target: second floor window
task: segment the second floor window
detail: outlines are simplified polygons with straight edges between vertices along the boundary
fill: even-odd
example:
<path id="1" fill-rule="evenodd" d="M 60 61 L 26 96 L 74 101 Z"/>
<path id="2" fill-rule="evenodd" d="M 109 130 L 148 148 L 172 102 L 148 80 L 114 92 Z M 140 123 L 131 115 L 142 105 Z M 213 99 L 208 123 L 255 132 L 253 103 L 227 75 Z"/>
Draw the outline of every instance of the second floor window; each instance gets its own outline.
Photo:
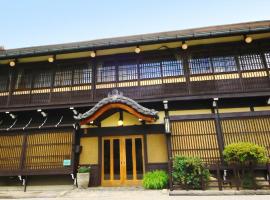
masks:
<path id="1" fill-rule="evenodd" d="M 0 71 L 0 92 L 4 92 L 8 91 L 9 83 L 9 75 L 8 73 L 3 71 L 4 72 Z"/>
<path id="2" fill-rule="evenodd" d="M 92 82 L 92 70 L 91 66 L 81 66 L 83 67 L 75 68 L 74 71 L 73 84 L 75 85 L 88 84 Z"/>
<path id="3" fill-rule="evenodd" d="M 191 58 L 193 59 L 189 59 L 189 65 L 190 73 L 193 74 L 203 74 L 212 73 L 211 63 L 211 59 L 209 58 Z"/>
<path id="4" fill-rule="evenodd" d="M 148 62 L 140 64 L 140 78 L 143 79 L 156 78 L 160 78 L 161 76 L 161 63 L 159 62 L 155 62 L 155 61 L 153 62 Z"/>
<path id="5" fill-rule="evenodd" d="M 265 59 L 267 64 L 267 67 L 270 68 L 270 52 L 268 52 L 263 55 L 265 55 Z"/>
<path id="6" fill-rule="evenodd" d="M 237 67 L 235 59 L 233 56 L 224 56 L 220 57 L 214 57 L 212 58 L 212 62 L 213 68 L 215 73 L 224 72 L 226 72 L 237 71 Z"/>
<path id="7" fill-rule="evenodd" d="M 251 70 L 262 69 L 264 68 L 262 60 L 260 55 L 258 54 L 249 54 L 247 55 L 242 55 L 238 57 L 241 69 L 242 70 Z"/>
<path id="8" fill-rule="evenodd" d="M 55 72 L 54 85 L 54 87 L 69 86 L 72 84 L 72 70 L 70 69 L 60 69 Z"/>
<path id="9" fill-rule="evenodd" d="M 120 81 L 137 80 L 138 78 L 137 68 L 137 64 L 135 63 L 131 63 L 127 64 L 120 64 L 118 67 L 118 75 L 119 81 Z"/>
<path id="10" fill-rule="evenodd" d="M 173 60 L 169 60 L 167 61 L 163 61 L 161 62 L 162 66 L 163 77 L 170 77 L 184 75 L 183 67 L 182 62 L 183 61 Z"/>
<path id="11" fill-rule="evenodd" d="M 52 75 L 51 71 L 49 70 L 45 70 L 35 73 L 33 83 L 33 87 L 36 88 L 47 88 L 51 87 Z"/>
<path id="12" fill-rule="evenodd" d="M 107 65 L 103 66 L 99 66 L 97 69 L 97 81 L 98 83 L 107 82 L 112 82 L 116 81 L 116 66 L 112 65 Z"/>
<path id="13" fill-rule="evenodd" d="M 17 71 L 16 76 L 14 89 L 17 90 L 26 90 L 31 88 L 31 71 L 33 70 L 29 69 L 30 70 L 25 69 L 21 69 Z"/>

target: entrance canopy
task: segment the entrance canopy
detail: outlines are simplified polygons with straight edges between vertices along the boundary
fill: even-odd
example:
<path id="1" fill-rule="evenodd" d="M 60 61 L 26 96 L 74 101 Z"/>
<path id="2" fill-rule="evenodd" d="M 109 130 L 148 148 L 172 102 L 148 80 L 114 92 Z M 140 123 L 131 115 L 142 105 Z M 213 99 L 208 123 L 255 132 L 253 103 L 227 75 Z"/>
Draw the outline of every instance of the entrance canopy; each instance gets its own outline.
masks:
<path id="1" fill-rule="evenodd" d="M 109 96 L 103 99 L 99 102 L 91 109 L 83 114 L 80 114 L 74 118 L 81 121 L 80 124 L 83 125 L 87 124 L 94 121 L 95 120 L 103 114 L 108 111 L 112 109 L 120 109 L 126 111 L 142 120 L 149 122 L 153 122 L 157 120 L 158 118 L 158 112 L 153 109 L 149 109 L 144 107 L 133 100 L 127 97 L 123 96 L 123 93 L 122 93 L 117 90 L 113 90 L 112 92 L 107 95 Z"/>

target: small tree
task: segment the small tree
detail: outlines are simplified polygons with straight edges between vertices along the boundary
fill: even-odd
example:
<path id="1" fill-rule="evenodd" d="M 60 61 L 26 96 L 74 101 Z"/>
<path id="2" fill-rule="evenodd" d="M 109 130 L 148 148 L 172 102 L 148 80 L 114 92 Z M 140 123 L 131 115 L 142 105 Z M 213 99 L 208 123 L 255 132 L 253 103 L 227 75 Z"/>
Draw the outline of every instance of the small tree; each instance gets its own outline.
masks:
<path id="1" fill-rule="evenodd" d="M 209 170 L 205 168 L 201 159 L 197 157 L 190 157 L 178 156 L 174 158 L 173 169 L 173 178 L 176 183 L 183 185 L 186 187 L 193 189 L 202 189 L 203 185 L 208 182 L 209 178 L 210 178 L 210 174 Z"/>
<path id="2" fill-rule="evenodd" d="M 255 179 L 252 175 L 250 166 L 254 166 L 258 163 L 263 164 L 267 162 L 268 161 L 267 152 L 265 148 L 255 144 L 247 142 L 241 142 L 237 143 L 233 143 L 226 146 L 223 152 L 224 160 L 230 165 L 234 165 L 241 166 L 243 171 L 243 172 L 241 177 L 238 170 L 238 175 L 241 179 L 243 189 L 244 188 L 249 189 L 254 188 L 254 185 L 257 189 L 257 185 Z M 246 167 L 248 167 L 248 172 L 244 172 Z"/>
<path id="3" fill-rule="evenodd" d="M 268 161 L 267 152 L 265 148 L 255 144 L 247 142 L 241 142 L 237 143 L 233 143 L 226 146 L 223 152 L 224 160 L 229 164 L 233 164 L 248 165 L 260 163 L 263 164 L 267 162 Z"/>

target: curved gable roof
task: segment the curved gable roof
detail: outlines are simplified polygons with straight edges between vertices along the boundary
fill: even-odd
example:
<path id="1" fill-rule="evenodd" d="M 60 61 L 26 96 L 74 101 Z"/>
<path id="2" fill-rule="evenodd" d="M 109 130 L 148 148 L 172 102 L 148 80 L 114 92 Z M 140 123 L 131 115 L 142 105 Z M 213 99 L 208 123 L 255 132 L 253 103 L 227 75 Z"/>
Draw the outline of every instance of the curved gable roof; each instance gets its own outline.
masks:
<path id="1" fill-rule="evenodd" d="M 88 111 L 83 114 L 80 114 L 74 118 L 81 121 L 81 124 L 85 124 L 89 122 L 93 121 L 107 111 L 111 109 L 117 108 L 125 110 L 143 120 L 151 122 L 156 120 L 157 118 L 158 120 L 158 111 L 144 107 L 133 100 L 127 97 L 123 96 L 123 93 L 122 93 L 117 90 L 113 90 L 112 92 L 107 95 L 109 96 L 105 98 L 100 101 L 92 108 Z"/>

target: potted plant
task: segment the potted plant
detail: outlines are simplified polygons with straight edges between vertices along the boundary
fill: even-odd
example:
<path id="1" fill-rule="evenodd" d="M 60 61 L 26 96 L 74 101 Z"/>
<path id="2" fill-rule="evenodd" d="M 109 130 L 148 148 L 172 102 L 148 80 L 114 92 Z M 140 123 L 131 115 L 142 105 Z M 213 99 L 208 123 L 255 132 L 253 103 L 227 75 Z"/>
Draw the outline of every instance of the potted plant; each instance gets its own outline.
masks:
<path id="1" fill-rule="evenodd" d="M 77 176 L 77 180 L 78 188 L 87 188 L 89 184 L 90 176 L 90 168 L 91 170 L 90 166 L 82 166 L 78 168 Z"/>

